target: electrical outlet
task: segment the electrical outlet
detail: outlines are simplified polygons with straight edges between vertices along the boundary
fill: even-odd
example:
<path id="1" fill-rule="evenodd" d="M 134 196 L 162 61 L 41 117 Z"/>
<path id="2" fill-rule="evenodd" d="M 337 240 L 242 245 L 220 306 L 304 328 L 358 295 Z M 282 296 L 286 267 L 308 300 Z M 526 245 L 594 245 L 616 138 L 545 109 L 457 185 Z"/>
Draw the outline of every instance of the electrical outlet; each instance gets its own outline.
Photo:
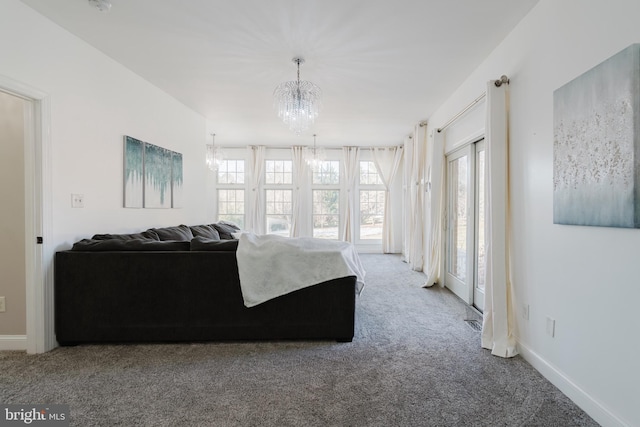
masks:
<path id="1" fill-rule="evenodd" d="M 82 194 L 72 194 L 71 196 L 71 200 L 72 208 L 83 208 L 84 206 L 84 195 Z"/>
<path id="2" fill-rule="evenodd" d="M 528 304 L 524 303 L 522 306 L 522 318 L 526 320 L 529 320 L 529 312 L 530 308 Z"/>
<path id="3" fill-rule="evenodd" d="M 5 298 L 6 297 L 2 296 L 0 298 L 0 312 L 4 312 L 6 311 Z"/>
<path id="4" fill-rule="evenodd" d="M 546 330 L 547 334 L 551 337 L 554 337 L 555 335 L 555 319 L 551 318 L 552 317 L 547 317 L 546 320 Z"/>

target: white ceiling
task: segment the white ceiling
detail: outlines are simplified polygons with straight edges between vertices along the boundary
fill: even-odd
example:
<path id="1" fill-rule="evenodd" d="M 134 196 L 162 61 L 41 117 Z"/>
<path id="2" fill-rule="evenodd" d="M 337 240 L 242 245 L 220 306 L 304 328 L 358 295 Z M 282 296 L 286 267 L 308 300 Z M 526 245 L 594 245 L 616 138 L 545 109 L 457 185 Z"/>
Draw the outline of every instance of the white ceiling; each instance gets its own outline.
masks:
<path id="1" fill-rule="evenodd" d="M 390 145 L 400 143 L 418 121 L 426 119 L 464 80 L 531 9 L 539 0 L 160 0 L 112 0 L 111 12 L 103 13 L 90 6 L 87 0 L 21 0 L 26 4 L 168 93 L 209 120 L 217 142 L 223 145 L 263 144 L 268 145 L 311 144 L 313 132 L 318 134 L 318 145 Z M 302 55 L 306 61 L 301 70 L 301 79 L 315 82 L 323 91 L 323 108 L 313 128 L 298 137 L 289 131 L 273 111 L 272 92 L 278 83 L 296 78 L 296 67 L 291 58 Z"/>

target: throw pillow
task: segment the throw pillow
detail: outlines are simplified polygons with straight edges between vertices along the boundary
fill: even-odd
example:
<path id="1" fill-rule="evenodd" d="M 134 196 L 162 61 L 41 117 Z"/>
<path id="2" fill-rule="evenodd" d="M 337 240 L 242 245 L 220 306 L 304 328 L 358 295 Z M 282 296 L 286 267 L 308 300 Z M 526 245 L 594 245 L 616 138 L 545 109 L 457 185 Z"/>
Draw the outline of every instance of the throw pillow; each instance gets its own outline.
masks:
<path id="1" fill-rule="evenodd" d="M 158 241 L 160 239 L 156 233 L 150 230 L 140 233 L 124 234 L 97 234 L 93 236 L 91 240 L 153 240 Z"/>
<path id="2" fill-rule="evenodd" d="M 212 225 L 219 233 L 221 239 L 229 240 L 234 239 L 233 233 L 240 231 L 240 228 L 236 225 L 232 223 L 224 221 L 219 222 Z"/>
<path id="3" fill-rule="evenodd" d="M 190 226 L 191 231 L 194 237 L 201 237 L 212 240 L 220 240 L 220 236 L 217 230 L 211 226 L 207 225 L 197 225 L 195 226 Z"/>
<path id="4" fill-rule="evenodd" d="M 180 241 L 190 241 L 194 237 L 189 226 L 183 225 L 178 226 L 161 228 L 153 228 L 149 230 L 155 232 L 159 236 L 159 240 L 163 241 L 167 240 Z"/>

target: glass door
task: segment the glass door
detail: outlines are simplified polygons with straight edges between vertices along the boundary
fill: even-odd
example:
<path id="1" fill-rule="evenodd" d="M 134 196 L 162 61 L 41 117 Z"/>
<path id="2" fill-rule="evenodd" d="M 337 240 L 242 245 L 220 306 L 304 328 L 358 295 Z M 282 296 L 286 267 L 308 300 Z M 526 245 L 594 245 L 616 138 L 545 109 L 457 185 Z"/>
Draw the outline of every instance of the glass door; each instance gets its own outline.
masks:
<path id="1" fill-rule="evenodd" d="M 471 169 L 472 165 L 470 146 L 458 150 L 447 157 L 447 226 L 446 277 L 445 282 L 447 287 L 466 302 L 471 305 L 472 294 L 468 291 L 469 273 L 473 276 L 473 269 L 469 262 L 473 257 L 474 242 L 469 239 L 468 227 L 473 224 L 473 212 L 469 208 L 472 204 L 471 198 L 473 194 L 472 190 Z"/>
<path id="2" fill-rule="evenodd" d="M 484 304 L 484 276 L 485 266 L 484 235 L 484 172 L 485 166 L 484 145 L 482 141 L 477 143 L 468 145 L 453 152 L 447 156 L 447 196 L 446 219 L 446 255 L 445 264 L 446 270 L 445 285 L 468 304 L 474 305 L 482 311 Z"/>
<path id="3" fill-rule="evenodd" d="M 484 300 L 485 278 L 486 263 L 485 246 L 485 148 L 485 144 L 483 140 L 475 144 L 475 224 L 475 253 L 474 284 L 473 305 L 481 311 L 484 311 Z"/>

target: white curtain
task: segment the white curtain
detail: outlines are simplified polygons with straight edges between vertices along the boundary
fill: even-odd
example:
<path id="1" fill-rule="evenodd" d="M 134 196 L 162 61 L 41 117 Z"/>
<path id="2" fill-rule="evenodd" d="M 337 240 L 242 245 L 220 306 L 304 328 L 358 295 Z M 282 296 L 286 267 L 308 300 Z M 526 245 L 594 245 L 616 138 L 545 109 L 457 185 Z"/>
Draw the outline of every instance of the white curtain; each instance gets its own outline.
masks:
<path id="1" fill-rule="evenodd" d="M 410 202 L 411 198 L 410 197 L 410 163 L 413 156 L 413 145 L 412 141 L 413 135 L 406 137 L 404 141 L 403 174 L 402 172 L 403 186 L 403 207 L 404 205 L 402 223 L 403 231 L 402 248 L 403 260 L 408 264 L 411 244 L 411 232 L 410 228 L 412 213 Z"/>
<path id="2" fill-rule="evenodd" d="M 497 87 L 493 80 L 487 83 L 487 112 L 485 129 L 486 165 L 485 175 L 486 189 L 485 204 L 486 208 L 485 235 L 486 265 L 485 290 L 485 301 L 482 336 L 482 347 L 490 349 L 493 355 L 504 357 L 512 357 L 518 354 L 514 335 L 515 329 L 515 322 L 511 298 L 509 194 L 508 143 L 508 83 Z"/>
<path id="3" fill-rule="evenodd" d="M 424 219 L 423 215 L 424 209 L 424 165 L 425 161 L 424 148 L 426 144 L 426 126 L 415 125 L 413 137 L 409 139 L 405 145 L 406 203 L 408 214 L 405 220 L 405 251 L 404 256 L 405 260 L 413 270 L 419 271 L 423 271 L 424 255 L 424 232 L 423 225 Z"/>
<path id="4" fill-rule="evenodd" d="M 295 186 L 293 191 L 292 218 L 290 233 L 290 237 L 296 237 L 310 235 L 310 215 L 306 215 L 309 198 L 309 168 L 304 158 L 305 151 L 305 147 L 297 146 L 292 146 L 293 170 L 293 182 Z"/>
<path id="5" fill-rule="evenodd" d="M 344 194 L 342 198 L 343 202 L 340 207 L 342 223 L 340 229 L 340 239 L 349 242 L 355 242 L 356 232 L 356 228 L 358 223 L 357 214 L 358 210 L 356 209 L 359 198 L 355 191 L 355 184 L 358 176 L 359 166 L 358 162 L 359 158 L 359 147 L 343 147 L 343 159 L 342 164 L 344 181 L 341 186 Z"/>
<path id="6" fill-rule="evenodd" d="M 378 172 L 385 186 L 385 200 L 383 226 L 383 235 L 382 242 L 383 248 L 383 253 L 390 253 L 394 251 L 394 243 L 396 231 L 393 226 L 393 222 L 391 205 L 390 188 L 394 181 L 403 157 L 403 147 L 389 147 L 387 148 L 376 148 L 372 149 L 373 158 Z"/>
<path id="7" fill-rule="evenodd" d="M 430 146 L 427 151 L 427 177 L 426 200 L 427 211 L 425 213 L 426 217 L 427 231 L 425 256 L 427 269 L 426 270 L 427 280 L 424 287 L 429 287 L 435 284 L 439 284 L 444 287 L 444 281 L 441 275 L 441 270 L 443 243 L 443 223 L 445 186 L 445 177 L 444 134 L 434 131 L 434 135 Z"/>
<path id="8" fill-rule="evenodd" d="M 257 234 L 264 234 L 265 226 L 265 210 L 264 199 L 262 190 L 264 177 L 265 150 L 265 146 L 248 146 L 249 153 L 251 172 L 250 192 L 249 196 L 248 225 L 247 229 Z"/>

